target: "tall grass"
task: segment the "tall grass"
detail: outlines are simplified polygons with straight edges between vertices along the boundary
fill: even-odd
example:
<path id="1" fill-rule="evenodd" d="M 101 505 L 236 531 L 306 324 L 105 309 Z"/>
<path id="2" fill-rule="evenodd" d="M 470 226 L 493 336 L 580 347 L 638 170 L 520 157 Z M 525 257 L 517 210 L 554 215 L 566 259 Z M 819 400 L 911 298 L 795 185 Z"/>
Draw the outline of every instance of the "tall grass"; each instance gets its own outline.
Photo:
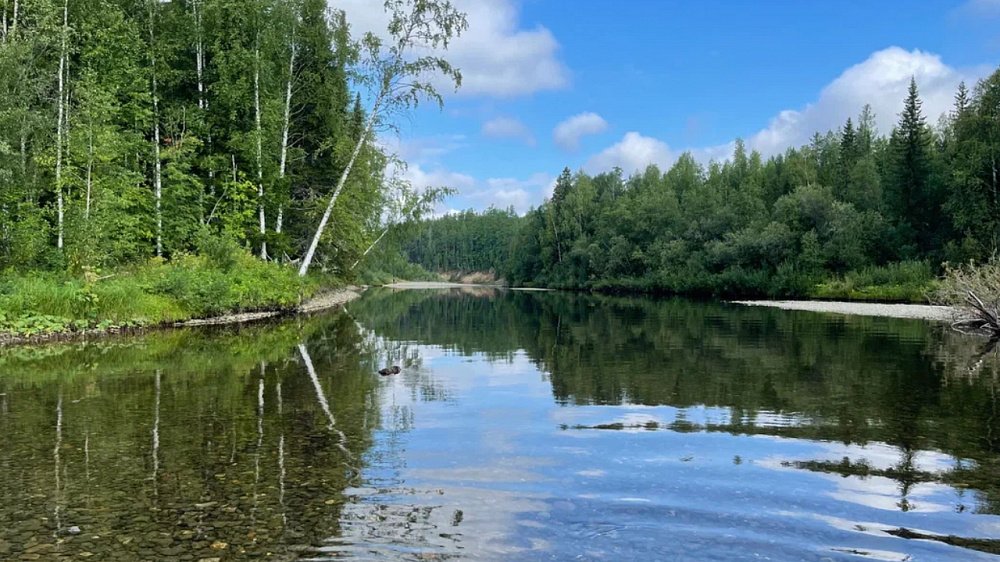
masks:
<path id="1" fill-rule="evenodd" d="M 858 270 L 849 272 L 842 277 L 816 285 L 809 296 L 822 299 L 837 299 L 894 302 L 927 302 L 930 294 L 937 286 L 937 279 L 929 263 L 924 261 L 905 261 L 881 266 L 871 266 Z"/>
<path id="2" fill-rule="evenodd" d="M 240 248 L 230 246 L 197 255 L 181 255 L 168 262 L 158 259 L 102 277 L 89 271 L 81 277 L 48 273 L 0 274 L 0 331 L 20 333 L 60 332 L 91 328 L 130 325 L 152 325 L 243 311 L 285 309 L 316 293 L 323 284 L 317 277 L 300 278 L 292 268 L 259 260 Z"/>

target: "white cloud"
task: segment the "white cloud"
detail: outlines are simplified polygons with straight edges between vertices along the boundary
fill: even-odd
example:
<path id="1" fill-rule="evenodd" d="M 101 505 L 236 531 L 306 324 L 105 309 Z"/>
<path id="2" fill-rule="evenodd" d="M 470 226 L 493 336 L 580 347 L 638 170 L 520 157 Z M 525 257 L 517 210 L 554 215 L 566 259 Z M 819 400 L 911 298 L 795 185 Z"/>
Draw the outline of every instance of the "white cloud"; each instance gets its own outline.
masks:
<path id="1" fill-rule="evenodd" d="M 553 132 L 553 139 L 557 146 L 567 151 L 574 151 L 578 149 L 580 139 L 585 136 L 599 134 L 608 130 L 608 123 L 598 114 L 591 112 L 584 112 L 571 117 L 557 125 Z"/>
<path id="2" fill-rule="evenodd" d="M 848 117 L 856 118 L 865 103 L 870 104 L 876 116 L 876 125 L 881 132 L 888 133 L 897 122 L 912 76 L 916 79 L 923 106 L 923 112 L 929 124 L 936 124 L 939 116 L 951 108 L 958 83 L 964 80 L 970 85 L 991 70 L 985 67 L 961 70 L 945 64 L 938 55 L 917 50 L 907 51 L 897 47 L 891 47 L 874 53 L 866 60 L 847 69 L 820 92 L 817 100 L 801 109 L 783 110 L 771 120 L 767 127 L 748 137 L 747 148 L 759 150 L 765 158 L 783 152 L 788 148 L 807 144 L 815 132 L 824 132 L 841 127 Z M 682 151 L 673 149 L 662 141 L 636 132 L 629 132 L 617 143 L 590 158 L 584 168 L 592 172 L 608 171 L 616 166 L 628 173 L 644 169 L 648 164 L 656 164 L 662 168 L 668 167 Z M 729 144 L 689 149 L 696 159 L 704 163 L 712 159 L 720 160 L 731 156 L 734 144 Z"/>
<path id="3" fill-rule="evenodd" d="M 520 121 L 516 119 L 504 117 L 497 117 L 484 123 L 482 130 L 483 136 L 494 138 L 508 138 L 517 139 L 522 141 L 529 146 L 536 146 L 536 140 L 526 125 Z"/>
<path id="4" fill-rule="evenodd" d="M 961 70 L 945 65 L 939 56 L 918 50 L 907 51 L 898 47 L 891 47 L 874 53 L 865 61 L 849 68 L 821 91 L 817 100 L 800 110 L 786 110 L 779 113 L 765 129 L 751 136 L 748 145 L 767 156 L 782 152 L 789 147 L 806 144 L 815 132 L 824 132 L 842 126 L 848 117 L 856 117 L 865 103 L 871 104 L 876 116 L 876 123 L 880 131 L 888 133 L 897 121 L 912 76 L 916 79 L 928 123 L 935 124 L 939 116 L 951 108 L 954 94 L 960 81 L 965 80 L 971 84 L 984 73 L 983 69 Z"/>
<path id="5" fill-rule="evenodd" d="M 550 188 L 554 183 L 554 178 L 547 173 L 537 173 L 524 180 L 513 178 L 491 178 L 484 181 L 472 192 L 466 198 L 478 208 L 485 208 L 491 206 L 502 208 L 513 207 L 518 214 L 524 214 L 533 206 L 537 206 Z"/>
<path id="6" fill-rule="evenodd" d="M 644 136 L 637 132 L 627 132 L 622 140 L 590 158 L 585 165 L 585 169 L 592 173 L 608 171 L 616 167 L 620 168 L 627 174 L 640 170 L 652 163 L 666 169 L 677 156 L 666 143 L 657 139 Z"/>
<path id="7" fill-rule="evenodd" d="M 403 179 L 409 182 L 415 188 L 420 191 L 433 187 L 448 187 L 461 191 L 470 189 L 476 185 L 476 180 L 471 176 L 438 168 L 431 170 L 425 170 L 418 164 L 410 164 L 401 175 Z"/>
<path id="8" fill-rule="evenodd" d="M 451 43 L 444 57 L 461 70 L 464 82 L 458 94 L 472 96 L 491 96 L 505 98 L 529 95 L 539 91 L 557 90 L 569 86 L 570 72 L 558 57 L 559 43 L 548 29 L 539 25 L 531 29 L 521 29 L 520 15 L 516 0 L 454 0 L 455 7 L 467 14 L 469 29 Z M 379 2 L 372 0 L 331 0 L 331 7 L 345 10 L 355 38 L 368 31 L 386 37 L 388 19 Z M 450 88 L 442 86 L 444 91 L 450 92 Z"/>

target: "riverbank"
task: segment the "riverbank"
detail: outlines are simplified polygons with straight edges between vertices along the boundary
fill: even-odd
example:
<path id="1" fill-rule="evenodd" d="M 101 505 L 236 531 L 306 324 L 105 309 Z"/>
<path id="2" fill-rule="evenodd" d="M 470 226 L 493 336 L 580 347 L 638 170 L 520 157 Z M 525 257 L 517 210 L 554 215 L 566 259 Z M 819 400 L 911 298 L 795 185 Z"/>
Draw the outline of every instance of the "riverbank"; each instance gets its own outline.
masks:
<path id="1" fill-rule="evenodd" d="M 318 274 L 300 277 L 292 266 L 262 261 L 240 248 L 229 248 L 209 255 L 180 255 L 171 260 L 153 259 L 143 264 L 120 269 L 109 274 L 90 269 L 75 274 L 38 272 L 20 273 L 8 272 L 0 276 L 0 345 L 93 337 L 103 334 L 126 333 L 172 326 L 210 325 L 246 322 L 302 311 L 311 311 L 339 303 L 347 294 L 338 292 L 345 283 L 336 277 Z"/>
<path id="2" fill-rule="evenodd" d="M 214 317 L 146 325 L 116 326 L 78 330 L 63 330 L 24 335 L 11 332 L 0 332 L 0 348 L 8 346 L 89 340 L 121 335 L 138 335 L 158 330 L 211 326 L 219 326 L 239 324 L 247 324 L 264 320 L 301 313 L 308 314 L 338 308 L 360 297 L 365 287 L 349 286 L 340 288 L 325 290 L 315 295 L 301 305 L 278 310 L 224 314 Z"/>
<path id="3" fill-rule="evenodd" d="M 748 306 L 759 306 L 779 308 L 785 310 L 795 310 L 839 314 L 927 320 L 945 322 L 953 321 L 960 315 L 960 311 L 952 307 L 910 304 L 895 304 L 864 302 L 826 301 L 801 301 L 781 300 L 777 301 L 747 300 L 729 301 L 733 304 Z"/>

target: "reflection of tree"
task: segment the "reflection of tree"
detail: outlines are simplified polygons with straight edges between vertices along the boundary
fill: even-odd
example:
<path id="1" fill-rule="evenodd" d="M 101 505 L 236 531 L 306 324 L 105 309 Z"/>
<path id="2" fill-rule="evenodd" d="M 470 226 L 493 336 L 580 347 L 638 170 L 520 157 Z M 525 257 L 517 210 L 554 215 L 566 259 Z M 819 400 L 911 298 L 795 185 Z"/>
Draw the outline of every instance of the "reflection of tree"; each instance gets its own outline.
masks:
<path id="1" fill-rule="evenodd" d="M 30 356 L 4 355 L 0 392 L 18 406 L 0 419 L 0 482 L 18 484 L 0 486 L 0 545 L 12 535 L 51 544 L 41 559 L 90 552 L 95 560 L 109 558 L 112 552 L 124 559 L 235 558 L 289 555 L 295 548 L 319 544 L 338 533 L 344 490 L 356 474 L 342 463 L 341 440 L 327 429 L 328 421 L 296 346 L 301 339 L 311 353 L 313 372 L 346 439 L 347 452 L 358 460 L 369 445 L 378 416 L 369 407 L 377 396 L 378 380 L 367 367 L 372 360 L 363 349 L 357 326 L 339 314 L 307 320 L 299 331 L 294 321 L 263 327 L 221 331 L 207 339 L 184 333 L 155 334 L 124 345 L 72 346 L 66 351 Z M 102 541 L 65 540 L 56 544 L 53 534 L 78 524 L 85 535 L 107 537 Z M 0 556 L 18 559 L 30 541 L 24 538 Z M 66 479 L 67 466 L 85 467 L 89 478 Z"/>
<path id="2" fill-rule="evenodd" d="M 619 404 L 623 402 L 684 408 L 703 405 L 728 408 L 730 422 L 699 429 L 854 443 L 884 442 L 900 450 L 896 474 L 904 507 L 915 483 L 913 457 L 919 451 L 934 448 L 974 461 L 960 471 L 986 493 L 981 509 L 999 513 L 1000 486 L 988 479 L 1000 469 L 993 439 L 1000 427 L 995 400 L 995 374 L 1000 372 L 1000 363 L 992 361 L 993 353 L 969 352 L 962 347 L 982 342 L 958 338 L 945 328 L 921 321 L 827 315 L 683 300 L 501 291 L 490 300 L 447 291 L 402 292 L 375 292 L 351 306 L 357 320 L 385 339 L 441 346 L 465 354 L 480 353 L 501 361 L 521 349 L 549 376 L 556 400 L 578 404 Z M 790 415 L 807 423 L 789 426 L 754 425 L 758 412 Z M 969 358 L 978 363 L 977 376 L 955 376 L 955 372 L 968 372 Z"/>

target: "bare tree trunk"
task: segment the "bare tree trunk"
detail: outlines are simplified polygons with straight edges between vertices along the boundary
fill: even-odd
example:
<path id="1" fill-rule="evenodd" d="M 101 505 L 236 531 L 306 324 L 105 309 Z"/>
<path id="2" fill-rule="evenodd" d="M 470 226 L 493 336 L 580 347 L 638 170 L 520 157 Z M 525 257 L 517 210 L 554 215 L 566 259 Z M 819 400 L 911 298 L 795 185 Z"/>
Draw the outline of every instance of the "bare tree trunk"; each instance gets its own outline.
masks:
<path id="1" fill-rule="evenodd" d="M 207 106 L 204 93 L 203 70 L 204 70 L 204 48 L 202 34 L 202 24 L 200 7 L 201 1 L 196 0 L 192 3 L 193 7 L 196 29 L 196 66 L 199 109 L 206 110 Z"/>
<path id="2" fill-rule="evenodd" d="M 10 30 L 11 40 L 15 40 L 18 27 L 19 17 L 19 0 L 14 0 L 13 5 L 12 25 Z"/>
<path id="3" fill-rule="evenodd" d="M 162 257 L 163 250 L 162 191 L 162 184 L 160 150 L 160 136 L 158 106 L 158 97 L 156 71 L 155 38 L 154 27 L 154 9 L 157 4 L 158 0 L 152 0 L 150 7 L 150 26 L 149 30 L 150 38 L 151 74 L 154 129 L 153 147 L 154 165 L 154 190 L 156 225 L 156 257 Z"/>
<path id="4" fill-rule="evenodd" d="M 345 185 L 354 164 L 374 126 L 380 107 L 384 98 L 388 93 L 388 83 L 381 90 L 376 100 L 364 132 L 358 141 L 350 159 L 340 178 L 323 215 L 319 225 L 301 265 L 299 272 L 299 276 L 305 276 L 307 273 L 319 242 L 331 215 L 336 201 Z"/>
<path id="5" fill-rule="evenodd" d="M 389 231 L 389 227 L 386 227 L 378 238 L 374 241 L 357 261 L 351 266 L 350 270 L 355 269 L 358 264 L 364 259 Z"/>
<path id="6" fill-rule="evenodd" d="M 55 179 L 57 195 L 57 248 L 61 250 L 64 245 L 64 202 L 62 188 L 62 166 L 64 142 L 63 143 L 65 104 L 65 73 L 67 54 L 68 0 L 64 0 L 63 13 L 63 26 L 61 44 L 61 50 L 58 74 L 57 129 L 57 149 L 55 169 Z"/>
<path id="7" fill-rule="evenodd" d="M 2 35 L 0 35 L 0 42 L 5 43 L 7 42 L 8 34 L 8 16 L 7 14 L 8 0 L 4 0 L 2 11 L 2 28 L 0 28 L 0 31 L 2 31 Z"/>
<path id="8" fill-rule="evenodd" d="M 86 174 L 86 196 L 84 218 L 89 221 L 91 209 L 92 185 L 92 174 L 94 158 L 93 131 L 93 123 L 91 122 L 88 141 L 88 158 Z"/>
<path id="9" fill-rule="evenodd" d="M 297 53 L 297 44 L 293 33 L 292 38 L 288 77 L 286 83 L 285 102 L 283 118 L 282 140 L 279 167 L 279 179 L 283 181 L 285 178 L 287 166 L 287 157 L 289 145 L 289 141 L 292 95 L 292 90 L 295 60 Z M 283 203 L 279 203 L 277 214 L 276 227 L 276 233 L 281 234 L 283 225 Z"/>
<path id="10" fill-rule="evenodd" d="M 261 251 L 260 256 L 262 260 L 267 260 L 266 226 L 265 213 L 262 156 L 262 135 L 260 91 L 260 41 L 259 30 L 255 50 L 254 98 L 255 106 L 256 140 L 256 152 L 258 199 L 259 225 L 261 240 Z"/>

